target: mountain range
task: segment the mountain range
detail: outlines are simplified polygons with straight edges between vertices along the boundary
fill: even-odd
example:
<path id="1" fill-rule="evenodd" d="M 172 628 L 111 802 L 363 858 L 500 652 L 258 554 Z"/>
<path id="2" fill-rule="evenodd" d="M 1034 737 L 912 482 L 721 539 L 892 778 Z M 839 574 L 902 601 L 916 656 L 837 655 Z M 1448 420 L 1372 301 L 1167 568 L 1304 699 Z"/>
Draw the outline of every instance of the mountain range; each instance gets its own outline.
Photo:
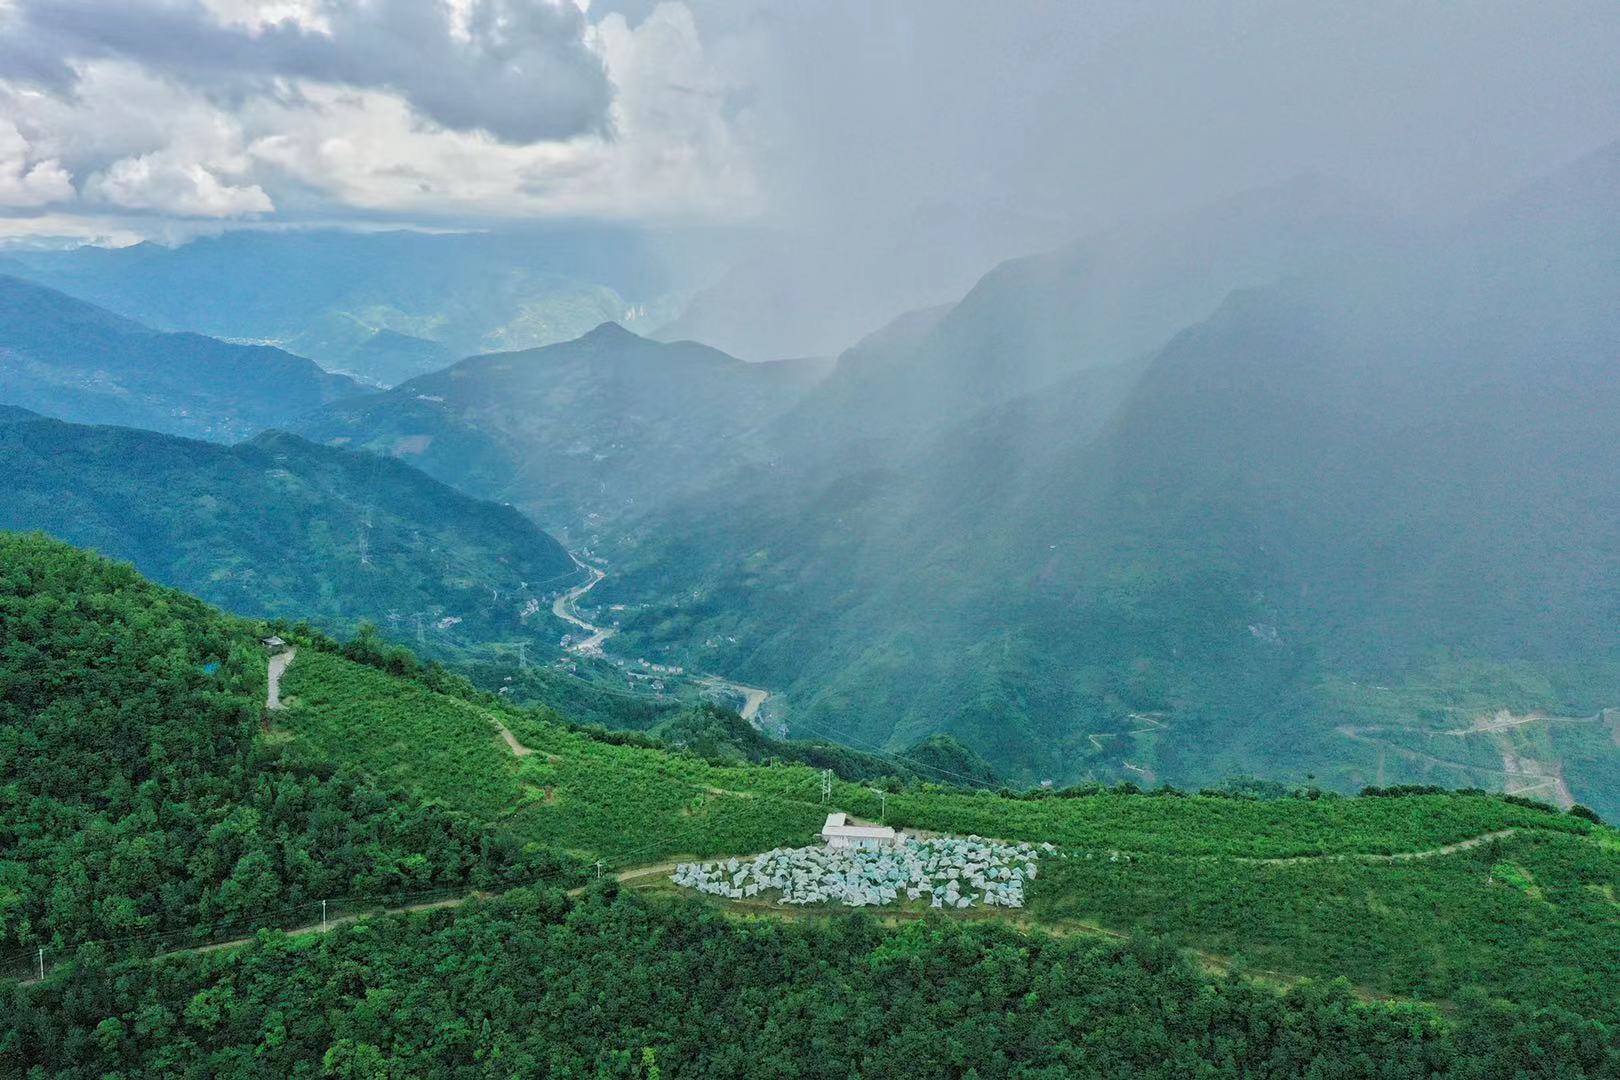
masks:
<path id="1" fill-rule="evenodd" d="M 188 590 L 230 611 L 255 617 L 306 620 L 347 637 L 364 621 L 432 656 L 485 656 L 492 642 L 552 643 L 556 632 L 540 602 L 584 576 L 558 543 L 512 509 L 465 496 L 393 460 L 322 447 L 287 433 L 271 431 L 231 447 L 122 427 L 71 424 L 0 406 L 0 469 L 9 480 L 0 489 L 0 529 L 39 531 L 126 561 L 158 582 Z"/>
<path id="2" fill-rule="evenodd" d="M 1152 219 L 1083 238 L 1050 252 L 997 264 L 955 303 L 907 314 L 842 354 L 833 373 L 772 430 L 784 456 L 797 460 L 832 453 L 888 458 L 912 448 L 929 433 L 1087 370 L 1140 364 L 1184 328 L 1211 314 L 1231 291 L 1272 281 L 1321 262 L 1339 260 L 1375 245 L 1396 228 L 1389 213 L 1339 185 L 1309 178 L 1248 193 L 1165 219 Z"/>
<path id="3" fill-rule="evenodd" d="M 0 276 L 0 402 L 79 422 L 119 424 L 228 442 L 286 422 L 327 402 L 362 392 L 362 387 L 346 377 L 327 373 L 311 361 L 273 347 L 232 344 L 191 332 L 162 332 L 49 288 L 13 277 Z"/>
<path id="4" fill-rule="evenodd" d="M 730 242 L 722 234 L 697 231 L 666 234 L 606 226 L 558 224 L 492 233 L 358 232 L 340 230 L 238 231 L 170 247 L 149 242 L 122 249 L 83 247 L 62 251 L 19 251 L 0 262 L 0 271 L 29 278 L 163 329 L 195 331 L 227 339 L 277 345 L 373 384 L 392 385 L 476 353 L 527 348 L 571 339 L 608 320 L 648 329 L 670 320 L 683 302 L 673 267 L 719 265 Z"/>
<path id="5" fill-rule="evenodd" d="M 592 598 L 615 608 L 618 649 L 696 671 L 719 671 L 773 691 L 772 715 L 795 735 L 896 752 L 938 732 L 958 739 L 1011 779 L 1210 783 L 1240 772 L 1347 788 L 1398 781 L 1487 787 L 1616 809 L 1613 679 L 1620 659 L 1604 629 L 1620 611 L 1609 568 L 1620 553 L 1614 501 L 1616 382 L 1620 150 L 1610 149 L 1449 222 L 1412 227 L 1331 184 L 1307 180 L 1091 237 L 995 268 L 956 303 L 907 313 L 830 361 L 745 362 L 697 342 L 656 342 L 611 323 L 543 348 L 473 356 L 380 393 L 314 372 L 315 396 L 198 417 L 201 378 L 176 380 L 150 357 L 177 336 L 238 362 L 244 354 L 309 375 L 315 366 L 285 353 L 157 332 L 14 279 L 10 356 L 28 356 L 33 382 L 11 381 L 5 399 L 79 419 L 198 425 L 215 439 L 284 425 L 355 464 L 393 458 L 477 498 L 510 504 L 533 522 L 608 560 L 609 576 Z M 91 355 L 130 356 L 168 380 L 144 391 L 145 414 L 105 416 L 94 406 L 136 395 L 49 396 L 37 384 L 71 382 Z M 33 516 L 72 481 L 65 472 L 34 490 Z M 345 521 L 373 499 L 332 495 Z"/>
<path id="6" fill-rule="evenodd" d="M 651 517 L 626 546 L 611 597 L 665 596 L 626 624 L 626 647 L 701 663 L 786 692 L 791 729 L 893 745 L 942 729 L 1022 776 L 1199 782 L 1243 771 L 1352 786 L 1393 778 L 1487 786 L 1616 807 L 1612 634 L 1619 599 L 1609 571 L 1620 554 L 1612 484 L 1620 387 L 1616 381 L 1620 152 L 1609 150 L 1440 229 L 1358 228 L 1362 212 L 1330 213 L 1309 193 L 1302 216 L 1213 207 L 1210 220 L 1145 230 L 1137 239 L 998 268 L 954 308 L 917 314 L 844 355 L 833 373 L 761 439 L 775 449 L 775 469 L 736 476 L 706 501 Z"/>
<path id="7" fill-rule="evenodd" d="M 604 519 L 619 518 L 692 494 L 758 453 L 751 435 L 785 409 L 826 372 L 824 364 L 809 360 L 751 364 L 693 342 L 659 343 L 638 336 L 614 323 L 605 323 L 575 340 L 532 350 L 470 357 L 447 369 L 413 379 L 385 393 L 335 403 L 299 421 L 294 429 L 317 441 L 393 455 L 473 494 L 513 503 L 547 528 L 579 534 Z"/>

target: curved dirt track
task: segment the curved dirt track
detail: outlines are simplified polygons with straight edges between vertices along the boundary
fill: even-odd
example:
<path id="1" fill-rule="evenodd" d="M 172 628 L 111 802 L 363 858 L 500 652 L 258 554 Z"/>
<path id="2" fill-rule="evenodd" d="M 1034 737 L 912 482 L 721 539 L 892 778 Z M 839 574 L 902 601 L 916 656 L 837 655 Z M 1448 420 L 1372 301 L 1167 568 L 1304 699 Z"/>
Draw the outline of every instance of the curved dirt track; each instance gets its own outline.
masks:
<path id="1" fill-rule="evenodd" d="M 1483 834 L 1438 847 L 1414 852 L 1401 852 L 1385 854 L 1361 853 L 1310 855 L 1273 858 L 1250 858 L 1236 857 L 1231 860 L 1250 865 L 1288 865 L 1327 861 L 1348 860 L 1363 862 L 1388 863 L 1421 860 L 1454 854 L 1514 835 L 1519 829 L 1511 827 Z"/>
<path id="2" fill-rule="evenodd" d="M 296 648 L 289 648 L 284 651 L 271 656 L 269 660 L 266 703 L 266 710 L 278 710 L 283 708 L 280 695 L 280 684 L 282 676 L 293 660 L 296 654 Z"/>

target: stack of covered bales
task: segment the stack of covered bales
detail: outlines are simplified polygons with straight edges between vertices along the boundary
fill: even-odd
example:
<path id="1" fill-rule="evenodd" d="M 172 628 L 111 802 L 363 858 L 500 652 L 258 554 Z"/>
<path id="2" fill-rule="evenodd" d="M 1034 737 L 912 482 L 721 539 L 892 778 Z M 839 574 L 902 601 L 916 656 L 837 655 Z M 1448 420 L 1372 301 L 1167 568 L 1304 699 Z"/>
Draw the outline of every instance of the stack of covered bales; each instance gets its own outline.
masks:
<path id="1" fill-rule="evenodd" d="M 973 837 L 906 841 L 887 849 L 778 848 L 746 860 L 679 864 L 671 878 L 679 886 L 730 899 L 744 899 L 765 895 L 779 903 L 794 905 L 837 904 L 853 907 L 884 906 L 902 899 L 921 902 L 925 897 L 933 908 L 967 909 L 975 904 L 1013 908 L 1024 907 L 1024 887 L 1037 876 L 1036 862 L 1041 853 L 1053 850 L 1050 844 L 1006 843 Z"/>

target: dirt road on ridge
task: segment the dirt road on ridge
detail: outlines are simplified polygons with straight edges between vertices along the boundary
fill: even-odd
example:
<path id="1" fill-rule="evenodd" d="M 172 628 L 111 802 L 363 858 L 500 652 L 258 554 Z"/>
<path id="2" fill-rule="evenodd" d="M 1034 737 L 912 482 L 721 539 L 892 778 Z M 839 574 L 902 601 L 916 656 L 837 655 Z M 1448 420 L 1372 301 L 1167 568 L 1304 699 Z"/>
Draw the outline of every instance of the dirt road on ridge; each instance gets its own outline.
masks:
<path id="1" fill-rule="evenodd" d="M 289 648 L 284 651 L 271 656 L 269 660 L 266 703 L 266 710 L 278 710 L 283 708 L 280 696 L 280 682 L 285 671 L 292 662 L 296 654 L 296 648 Z"/>
<path id="2" fill-rule="evenodd" d="M 1342 725 L 1335 729 L 1340 736 L 1377 747 L 1382 751 L 1432 766 L 1460 772 L 1467 776 L 1501 775 L 1504 794 L 1520 795 L 1551 788 L 1554 803 L 1567 810 L 1576 801 L 1563 777 L 1561 763 L 1549 764 L 1522 756 L 1500 741 L 1503 732 L 1534 721 L 1591 722 L 1600 720 L 1605 714 L 1600 712 L 1591 718 L 1557 718 L 1535 715 L 1529 721 L 1518 719 L 1511 723 L 1493 722 L 1434 734 L 1458 737 L 1484 735 L 1496 739 L 1501 764 L 1499 768 L 1447 759 L 1383 738 L 1386 727 Z"/>

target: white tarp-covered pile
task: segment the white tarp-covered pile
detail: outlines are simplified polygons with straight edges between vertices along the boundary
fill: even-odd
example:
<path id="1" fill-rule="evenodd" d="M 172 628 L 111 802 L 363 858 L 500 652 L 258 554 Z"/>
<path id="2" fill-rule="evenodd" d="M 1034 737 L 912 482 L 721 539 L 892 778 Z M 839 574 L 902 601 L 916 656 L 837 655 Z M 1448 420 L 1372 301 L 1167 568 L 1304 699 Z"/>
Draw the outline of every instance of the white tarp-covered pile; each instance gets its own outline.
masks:
<path id="1" fill-rule="evenodd" d="M 1006 843 L 972 837 L 928 840 L 907 839 L 893 848 L 875 849 L 813 847 L 770 851 L 750 858 L 678 865 L 670 879 L 680 886 L 735 900 L 763 896 L 785 904 L 841 904 L 852 907 L 879 906 L 897 902 L 901 897 L 914 901 L 926 899 L 931 907 L 964 909 L 977 904 L 1015 908 L 1024 907 L 1024 886 L 1037 876 L 1036 860 L 1042 853 L 1054 850 L 1051 844 Z"/>

